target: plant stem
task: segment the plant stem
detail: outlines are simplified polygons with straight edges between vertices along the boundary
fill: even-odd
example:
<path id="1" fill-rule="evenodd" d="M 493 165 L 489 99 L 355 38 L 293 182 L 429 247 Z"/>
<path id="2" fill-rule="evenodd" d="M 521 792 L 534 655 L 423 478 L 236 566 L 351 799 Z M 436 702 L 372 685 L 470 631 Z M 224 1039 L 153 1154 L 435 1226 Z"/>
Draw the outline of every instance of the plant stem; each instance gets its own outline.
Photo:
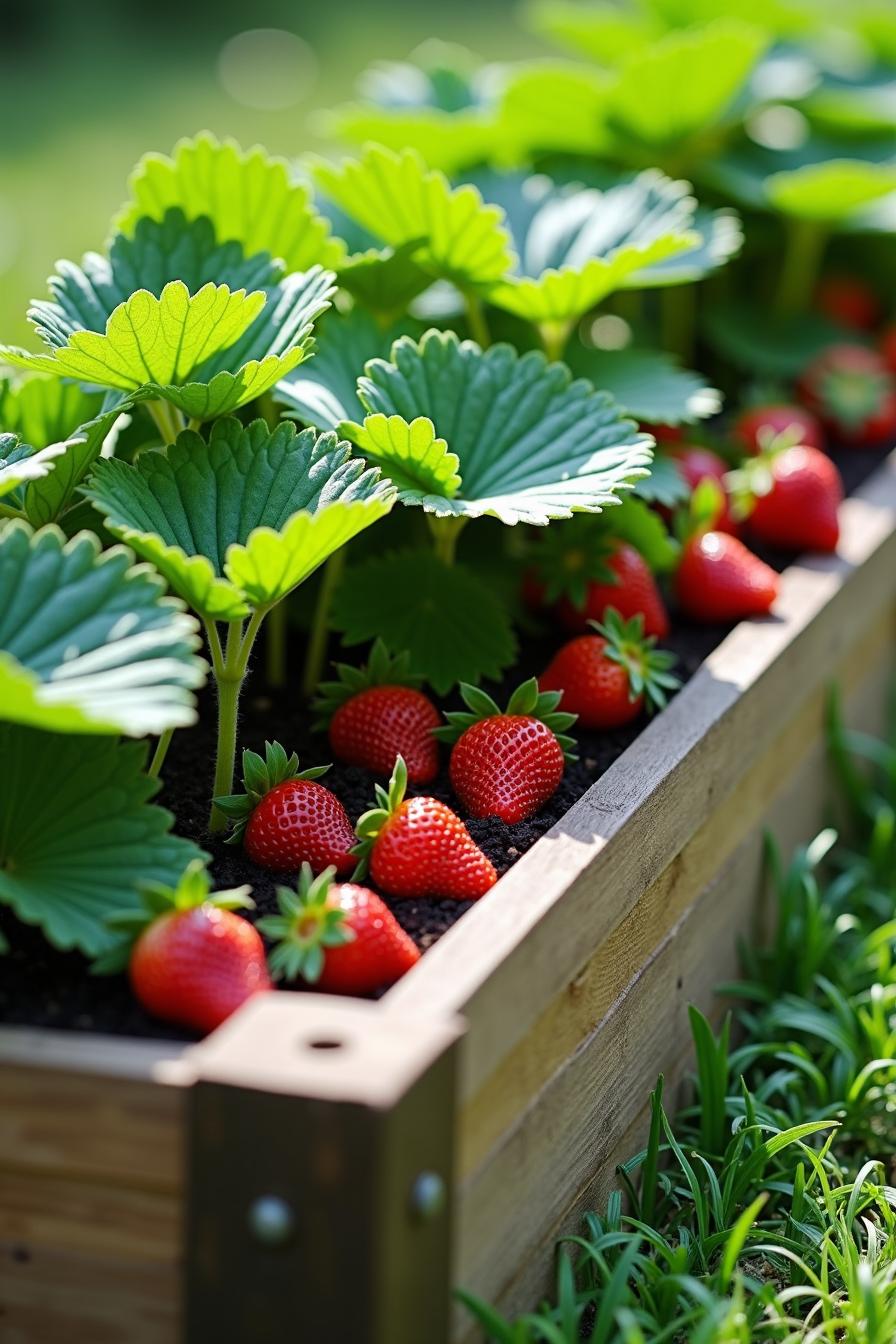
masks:
<path id="1" fill-rule="evenodd" d="M 21 510 L 17 509 L 12 506 L 0 503 L 0 518 L 21 519 L 25 518 L 25 514 Z"/>
<path id="2" fill-rule="evenodd" d="M 323 671 L 329 631 L 329 618 L 333 595 L 342 575 L 345 563 L 346 548 L 342 547 L 329 558 L 324 566 L 307 647 L 303 673 L 302 688 L 305 697 L 309 698 L 315 693 Z"/>
<path id="3" fill-rule="evenodd" d="M 773 307 L 779 316 L 790 316 L 805 310 L 809 307 L 828 237 L 826 229 L 815 221 L 795 219 L 787 220 L 784 256 Z"/>
<path id="4" fill-rule="evenodd" d="M 146 773 L 153 778 L 158 777 L 172 739 L 174 730 L 168 729 L 160 735 L 150 764 Z"/>
<path id="5" fill-rule="evenodd" d="M 467 521 L 466 517 L 444 518 L 437 518 L 432 515 L 427 515 L 436 555 L 448 566 L 453 566 L 455 562 L 457 545 L 460 534 Z"/>
<path id="6" fill-rule="evenodd" d="M 471 292 L 466 292 L 464 296 L 468 323 L 473 339 L 484 349 L 490 345 L 491 338 L 482 303 L 478 296 Z"/>
<path id="7" fill-rule="evenodd" d="M 267 681 L 270 686 L 283 687 L 286 683 L 286 643 L 287 621 L 286 599 L 283 599 L 271 610 L 266 628 L 265 655 Z"/>
<path id="8" fill-rule="evenodd" d="M 186 419 L 178 409 L 162 399 L 155 399 L 145 403 L 154 422 L 162 438 L 163 444 L 167 445 L 174 442 L 179 434 L 186 426 Z"/>
<path id="9" fill-rule="evenodd" d="M 216 766 L 213 785 L 213 797 L 224 796 L 232 794 L 235 769 L 239 696 L 242 680 L 226 678 L 218 682 L 218 734 Z M 227 827 L 225 814 L 212 804 L 209 825 L 210 832 L 219 833 Z"/>
<path id="10" fill-rule="evenodd" d="M 678 356 L 685 364 L 690 364 L 693 360 L 696 337 L 696 287 L 692 284 L 663 287 L 660 293 L 660 312 L 663 350 Z"/>
<path id="11" fill-rule="evenodd" d="M 545 352 L 549 361 L 554 362 L 562 361 L 570 333 L 570 327 L 568 323 L 562 322 L 548 322 L 540 325 L 539 332 Z"/>

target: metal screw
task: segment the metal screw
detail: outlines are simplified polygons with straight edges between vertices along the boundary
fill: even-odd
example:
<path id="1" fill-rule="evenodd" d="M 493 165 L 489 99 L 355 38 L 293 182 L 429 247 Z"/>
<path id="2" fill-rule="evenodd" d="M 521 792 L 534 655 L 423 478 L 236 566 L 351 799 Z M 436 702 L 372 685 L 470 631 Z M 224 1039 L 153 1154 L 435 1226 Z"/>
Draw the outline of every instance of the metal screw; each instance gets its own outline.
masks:
<path id="1" fill-rule="evenodd" d="M 281 1197 L 274 1195 L 263 1195 L 254 1200 L 248 1209 L 248 1226 L 253 1237 L 262 1244 L 272 1248 L 284 1246 L 292 1237 L 295 1226 L 295 1217 L 292 1207 Z"/>
<path id="2" fill-rule="evenodd" d="M 444 1179 L 433 1171 L 424 1171 L 417 1176 L 411 1188 L 410 1205 L 412 1213 L 422 1221 L 430 1221 L 444 1210 L 446 1203 L 446 1189 Z"/>

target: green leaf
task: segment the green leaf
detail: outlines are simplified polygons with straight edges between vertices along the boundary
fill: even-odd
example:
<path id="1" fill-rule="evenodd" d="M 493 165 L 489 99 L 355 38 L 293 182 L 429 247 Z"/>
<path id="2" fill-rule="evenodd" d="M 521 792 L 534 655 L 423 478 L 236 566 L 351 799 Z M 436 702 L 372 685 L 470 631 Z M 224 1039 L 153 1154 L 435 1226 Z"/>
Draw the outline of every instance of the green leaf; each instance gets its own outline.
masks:
<path id="1" fill-rule="evenodd" d="M 417 418 L 409 424 L 398 415 L 390 416 L 377 414 L 366 417 L 362 426 L 355 433 L 355 442 L 365 457 L 389 476 L 399 493 L 399 500 L 424 504 L 431 499 L 437 511 L 443 499 L 453 499 L 461 485 L 457 455 L 449 451 L 444 440 L 437 437 L 432 421 L 424 417 Z"/>
<path id="2" fill-rule="evenodd" d="M 723 266 L 741 250 L 744 238 L 740 217 L 733 211 L 724 209 L 714 210 L 698 206 L 690 222 L 690 231 L 698 240 L 695 246 L 675 253 L 664 259 L 656 261 L 646 270 L 633 273 L 626 281 L 625 288 L 651 288 L 675 284 L 691 284 Z"/>
<path id="3" fill-rule="evenodd" d="M 569 0 L 538 0 L 527 9 L 529 25 L 536 31 L 595 60 L 598 64 L 612 66 L 662 33 L 662 27 L 653 15 L 623 9 L 615 4 L 585 4 Z"/>
<path id="4" fill-rule="evenodd" d="M 166 453 L 143 452 L 133 466 L 111 458 L 96 463 L 86 494 L 106 517 L 108 527 L 158 568 L 178 595 L 204 618 L 230 621 L 244 618 L 254 608 L 267 608 L 290 591 L 348 540 L 390 510 L 395 492 L 331 433 L 318 436 L 310 429 L 297 434 L 294 425 L 285 421 L 272 432 L 261 419 L 246 427 L 230 417 L 214 422 L 208 442 L 193 431 L 184 431 Z"/>
<path id="5" fill-rule="evenodd" d="M 831 344 L 844 338 L 843 330 L 819 314 L 800 314 L 787 318 L 777 317 L 773 323 L 769 323 L 767 310 L 740 303 L 710 306 L 705 316 L 706 330 L 712 344 L 722 355 L 738 368 L 763 377 L 786 379 L 797 377 L 814 357 Z"/>
<path id="6" fill-rule="evenodd" d="M 654 456 L 649 477 L 639 482 L 635 490 L 635 496 L 640 499 L 671 508 L 687 499 L 690 493 L 690 489 L 675 461 L 658 449 Z"/>
<path id="7" fill-rule="evenodd" d="M 53 470 L 59 458 L 70 445 L 66 443 L 54 444 L 37 451 L 29 445 L 20 443 L 15 434 L 0 434 L 0 498 L 9 494 L 23 484 L 41 479 Z"/>
<path id="8" fill-rule="evenodd" d="M 275 389 L 275 400 L 288 408 L 286 414 L 320 429 L 337 429 L 342 421 L 363 417 L 364 411 L 357 396 L 357 383 L 368 361 L 377 356 L 387 356 L 398 330 L 384 331 L 371 315 L 356 306 L 346 314 L 332 311 L 325 316 L 316 330 L 313 360 L 280 382 Z"/>
<path id="9" fill-rule="evenodd" d="M 405 336 L 394 344 L 390 362 L 373 359 L 359 385 L 360 400 L 371 415 L 401 416 L 409 425 L 424 416 L 458 460 L 462 486 L 456 494 L 437 497 L 430 491 L 404 489 L 402 498 L 440 516 L 472 517 L 491 515 L 508 524 L 526 522 L 540 525 L 578 510 L 600 512 L 647 474 L 651 460 L 650 441 L 638 433 L 606 393 L 597 393 L 584 381 L 573 382 L 566 366 L 548 363 L 539 351 L 520 356 L 509 346 L 497 345 L 484 352 L 472 342 L 460 342 L 453 332 L 429 331 L 418 344 Z M 344 428 L 355 439 L 363 432 L 357 425 Z"/>
<path id="10" fill-rule="evenodd" d="M 472 108 L 451 112 L 435 107 L 378 107 L 352 102 L 326 117 L 324 124 L 335 140 L 361 145 L 373 142 L 397 153 L 407 148 L 416 151 L 430 167 L 452 175 L 489 158 L 496 140 L 494 114 L 488 109 Z"/>
<path id="11" fill-rule="evenodd" d="M 365 308 L 389 317 L 404 312 L 412 301 L 430 285 L 432 279 L 417 263 L 416 258 L 421 250 L 421 240 L 414 239 L 395 248 L 370 248 L 349 256 L 340 266 L 338 274 L 339 283 Z"/>
<path id="12" fill-rule="evenodd" d="M 31 482 L 25 494 L 24 506 L 29 522 L 36 528 L 58 520 L 73 502 L 77 490 L 93 463 L 98 457 L 120 414 L 119 407 L 114 407 L 78 428 L 69 443 L 64 454 L 55 461 L 53 471 L 47 476 Z"/>
<path id="13" fill-rule="evenodd" d="M 173 208 L 161 220 L 139 219 L 133 238 L 120 234 L 112 240 L 108 257 L 88 252 L 80 266 L 68 261 L 57 262 L 57 272 L 47 281 L 53 300 L 33 302 L 28 315 L 43 340 L 51 346 L 64 346 L 76 330 L 103 332 L 113 311 L 140 289 L 159 297 L 168 282 L 181 280 L 192 295 L 208 284 L 225 283 L 231 291 L 268 289 L 280 279 L 282 267 L 265 252 L 246 259 L 238 242 L 219 243 L 209 218 L 187 221 L 181 209 Z"/>
<path id="14" fill-rule="evenodd" d="M 218 241 L 239 243 L 246 257 L 265 252 L 283 261 L 288 272 L 306 270 L 315 265 L 331 268 L 339 263 L 345 251 L 340 241 L 331 237 L 328 222 L 314 209 L 308 187 L 294 179 L 287 161 L 270 156 L 259 146 L 244 152 L 233 140 L 218 141 L 208 132 L 191 139 L 181 140 L 170 157 L 151 152 L 141 159 L 130 180 L 131 201 L 121 210 L 113 228 L 131 236 L 144 216 L 161 221 L 172 207 L 181 209 L 189 220 L 210 217 Z"/>
<path id="15" fill-rule="evenodd" d="M 348 569 L 335 595 L 332 620 L 347 644 L 365 643 L 379 636 L 392 652 L 408 651 L 411 665 L 441 694 L 447 693 L 456 682 L 495 678 L 515 659 L 516 643 L 505 606 L 484 586 L 481 578 L 461 564 L 446 566 L 431 550 L 394 552 Z"/>
<path id="16" fill-rule="evenodd" d="M 14 724 L 0 723 L 0 757 L 5 765 L 0 775 L 0 898 L 23 922 L 41 927 L 48 940 L 61 950 L 76 949 L 93 958 L 111 948 L 119 937 L 104 923 L 107 915 L 125 909 L 138 908 L 137 886 L 148 879 L 175 884 L 189 861 L 205 857 L 194 844 L 170 833 L 172 814 L 149 802 L 159 785 L 143 773 L 147 750 L 138 743 L 121 744 L 110 738 L 53 734 Z"/>
<path id="17" fill-rule="evenodd" d="M 602 73 L 582 65 L 555 61 L 522 65 L 508 79 L 500 103 L 500 142 L 509 162 L 519 162 L 549 151 L 594 156 L 605 154 L 612 147 L 612 136 L 606 123 L 608 81 Z"/>
<path id="18" fill-rule="evenodd" d="M 842 158 L 770 175 L 765 182 L 766 197 L 771 206 L 785 214 L 798 218 L 843 227 L 863 211 L 896 191 L 896 165 L 886 165 Z"/>
<path id="19" fill-rule="evenodd" d="M 769 44 L 766 33 L 743 22 L 721 18 L 704 26 L 681 31 L 672 31 L 654 43 L 631 52 L 622 63 L 608 96 L 607 116 L 618 135 L 653 148 L 680 147 L 681 143 L 726 121 L 754 66 Z"/>
<path id="20" fill-rule="evenodd" d="M 657 263 L 698 249 L 702 237 L 691 229 L 696 206 L 686 183 L 673 181 L 652 170 L 605 190 L 574 185 L 558 187 L 548 177 L 522 174 L 484 174 L 477 180 L 485 199 L 500 205 L 506 212 L 518 258 L 516 274 L 489 288 L 489 302 L 537 323 L 570 322 L 579 318 L 616 290 L 631 286 L 633 276 L 648 277 Z"/>
<path id="21" fill-rule="evenodd" d="M 420 156 L 410 149 L 399 154 L 372 144 L 365 149 L 360 160 L 347 160 L 337 167 L 320 160 L 315 167 L 315 176 L 328 197 L 377 238 L 393 247 L 422 239 L 418 261 L 433 277 L 451 280 L 461 288 L 484 287 L 506 274 L 513 262 L 500 210 L 484 204 L 478 190 L 468 184 L 453 189 L 442 173 L 428 169 Z"/>
<path id="22" fill-rule="evenodd" d="M 119 546 L 102 553 L 97 538 L 85 532 L 69 542 L 53 527 L 33 533 L 25 523 L 12 522 L 0 534 L 0 718 L 62 732 L 143 735 L 193 723 L 197 718 L 192 690 L 204 682 L 205 664 L 194 655 L 199 643 L 196 622 L 173 600 L 165 597 L 163 581 L 144 566 L 134 567 L 132 555 Z"/>
<path id="23" fill-rule="evenodd" d="M 0 357 L 18 367 L 36 369 L 122 391 L 137 399 L 162 397 L 194 419 L 217 417 L 261 395 L 301 362 L 310 347 L 311 323 L 328 305 L 331 274 L 314 269 L 305 274 L 290 276 L 274 292 L 278 299 L 266 307 L 265 292 L 231 292 L 227 286 L 208 284 L 191 297 L 182 281 L 166 283 L 159 297 L 140 289 L 111 313 L 104 332 L 74 331 L 65 345 L 39 355 L 0 347 Z"/>
<path id="24" fill-rule="evenodd" d="M 588 378 L 596 387 L 607 391 L 626 412 L 639 421 L 669 424 L 690 423 L 716 414 L 721 406 L 721 396 L 700 374 L 681 368 L 674 356 L 662 351 L 633 347 L 612 351 L 589 348 L 573 342 L 567 353 L 567 362 L 576 375 Z"/>
<path id="25" fill-rule="evenodd" d="M 16 433 L 26 442 L 40 449 L 68 438 L 100 414 L 103 404 L 103 394 L 87 392 L 77 384 L 38 374 L 32 374 L 14 382 L 10 380 L 0 381 L 0 428 Z"/>

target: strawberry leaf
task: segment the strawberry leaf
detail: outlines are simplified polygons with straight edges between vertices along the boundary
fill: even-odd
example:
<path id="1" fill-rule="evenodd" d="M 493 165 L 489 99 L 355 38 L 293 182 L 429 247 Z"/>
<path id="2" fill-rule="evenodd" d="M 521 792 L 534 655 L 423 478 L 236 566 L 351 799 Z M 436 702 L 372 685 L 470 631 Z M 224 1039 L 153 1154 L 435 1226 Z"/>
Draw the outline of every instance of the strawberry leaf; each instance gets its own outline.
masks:
<path id="1" fill-rule="evenodd" d="M 158 568 L 176 593 L 204 618 L 233 621 L 275 604 L 351 538 L 390 510 L 395 492 L 331 433 L 318 436 L 310 429 L 297 434 L 294 425 L 285 422 L 271 432 L 261 419 L 245 427 L 232 417 L 214 422 L 208 442 L 194 431 L 184 431 L 166 453 L 142 453 L 133 466 L 115 459 L 98 461 L 85 492 L 105 516 L 108 527 Z"/>
<path id="2" fill-rule="evenodd" d="M 46 477 L 54 468 L 58 460 L 71 445 L 67 443 L 53 444 L 39 450 L 33 449 L 30 445 L 21 443 L 15 434 L 0 434 L 0 498 L 8 495 L 23 485 Z"/>
<path id="3" fill-rule="evenodd" d="M 399 154 L 375 145 L 366 148 L 360 160 L 348 160 L 337 166 L 321 161 L 315 165 L 315 176 L 328 197 L 378 239 L 394 248 L 421 239 L 418 262 L 433 278 L 449 279 L 463 289 L 482 288 L 503 277 L 510 270 L 513 260 L 500 209 L 485 204 L 476 188 L 468 184 L 453 189 L 442 173 L 429 170 L 420 156 L 410 149 Z"/>
<path id="4" fill-rule="evenodd" d="M 509 162 L 523 162 L 545 152 L 555 151 L 592 157 L 606 154 L 614 143 L 605 119 L 609 82 L 603 73 L 583 65 L 557 61 L 544 61 L 520 66 L 507 80 L 499 105 L 500 143 Z"/>
<path id="5" fill-rule="evenodd" d="M 199 644 L 196 622 L 176 602 L 164 597 L 162 580 L 144 566 L 134 567 L 131 555 L 120 546 L 101 553 L 98 539 L 84 532 L 68 543 L 55 527 L 33 533 L 25 523 L 13 522 L 0 533 L 0 718 L 63 732 L 143 735 L 193 723 L 196 718 L 193 690 L 204 681 L 205 665 L 194 653 Z"/>
<path id="6" fill-rule="evenodd" d="M 847 337 L 843 329 L 816 313 L 777 317 L 773 324 L 769 322 L 767 310 L 740 302 L 711 305 L 705 319 L 707 333 L 712 344 L 723 356 L 739 369 L 764 377 L 783 380 L 797 377 L 815 357 L 832 344 Z"/>
<path id="7" fill-rule="evenodd" d="M 429 331 L 418 344 L 405 336 L 394 344 L 390 362 L 373 359 L 359 385 L 359 399 L 371 415 L 400 416 L 408 425 L 424 416 L 457 460 L 462 483 L 455 493 L 436 495 L 432 489 L 402 489 L 402 500 L 443 517 L 495 516 L 507 524 L 526 522 L 540 525 L 578 510 L 598 513 L 648 474 L 651 459 L 650 440 L 636 431 L 607 394 L 595 392 L 585 381 L 573 382 L 567 368 L 559 364 L 550 365 L 538 351 L 519 356 L 510 346 L 496 345 L 485 351 L 449 332 Z M 405 474 L 406 461 L 379 443 L 377 461 L 387 473 L 391 462 Z M 346 425 L 344 430 L 357 442 L 365 435 L 364 426 Z"/>
<path id="8" fill-rule="evenodd" d="M 871 163 L 856 159 L 841 158 L 773 174 L 765 180 L 765 194 L 769 205 L 785 215 L 846 229 L 867 209 L 896 192 L 896 165 Z"/>
<path id="9" fill-rule="evenodd" d="M 160 785 L 143 773 L 147 750 L 140 743 L 121 744 L 108 737 L 59 735 L 16 724 L 0 723 L 0 757 L 5 765 L 0 775 L 0 901 L 25 923 L 41 927 L 49 942 L 62 950 L 75 949 L 91 957 L 105 953 L 119 940 L 105 920 L 112 912 L 139 908 L 137 886 L 146 880 L 176 884 L 188 863 L 204 856 L 193 843 L 171 834 L 172 814 L 149 802 Z"/>
<path id="10" fill-rule="evenodd" d="M 114 230 L 133 236 L 142 217 L 162 220 L 172 207 L 181 209 L 188 220 L 209 217 L 218 241 L 239 243 L 247 257 L 265 252 L 283 261 L 288 272 L 301 271 L 316 265 L 331 267 L 340 262 L 345 251 L 339 240 L 331 238 L 328 222 L 314 209 L 307 186 L 295 180 L 287 161 L 270 156 L 259 146 L 244 152 L 232 139 L 220 142 L 208 133 L 178 142 L 171 157 L 150 153 L 139 162 L 130 180 L 131 200 L 118 215 Z"/>
<path id="11" fill-rule="evenodd" d="M 349 568 L 335 596 L 332 621 L 348 645 L 366 643 L 379 636 L 392 653 L 407 652 L 412 667 L 440 693 L 445 693 L 460 680 L 475 682 L 485 678 L 495 678 L 513 661 L 517 646 L 505 607 L 482 583 L 481 578 L 461 564 L 446 565 L 429 550 L 393 552 Z"/>
<path id="12" fill-rule="evenodd" d="M 457 455 L 448 450 L 445 440 L 437 437 L 432 421 L 422 416 L 409 423 L 397 415 L 374 414 L 366 417 L 362 426 L 356 428 L 354 441 L 367 459 L 386 473 L 397 488 L 400 501 L 426 505 L 429 500 L 437 512 L 443 500 L 454 498 L 461 486 Z"/>
<path id="13" fill-rule="evenodd" d="M 693 422 L 716 414 L 721 409 L 721 395 L 699 374 L 679 367 L 675 357 L 663 351 L 634 347 L 611 351 L 585 347 L 574 341 L 567 352 L 566 360 L 574 374 L 587 378 L 596 387 L 608 392 L 625 412 L 640 421 L 675 425 Z"/>

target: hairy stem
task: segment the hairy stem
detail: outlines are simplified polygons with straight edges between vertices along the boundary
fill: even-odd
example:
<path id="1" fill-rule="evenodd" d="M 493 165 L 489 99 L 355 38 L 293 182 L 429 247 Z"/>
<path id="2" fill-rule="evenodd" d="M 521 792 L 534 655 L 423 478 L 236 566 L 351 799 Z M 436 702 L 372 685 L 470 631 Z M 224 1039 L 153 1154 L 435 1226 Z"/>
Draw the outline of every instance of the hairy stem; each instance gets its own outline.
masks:
<path id="1" fill-rule="evenodd" d="M 482 303 L 478 296 L 471 292 L 464 294 L 467 319 L 473 339 L 484 349 L 490 345 L 491 339 L 489 330 Z"/>
<path id="2" fill-rule="evenodd" d="M 436 555 L 447 565 L 452 567 L 455 562 L 457 546 L 460 534 L 467 521 L 465 517 L 447 518 L 437 518 L 432 515 L 427 515 Z"/>
<path id="3" fill-rule="evenodd" d="M 218 698 L 218 728 L 216 762 L 212 797 L 232 794 L 235 768 L 239 698 L 245 673 L 245 666 L 242 662 L 243 624 L 240 620 L 229 623 L 223 663 L 215 667 Z M 212 804 L 208 830 L 217 834 L 226 828 L 227 820 L 223 813 Z M 213 648 L 213 665 L 217 662 Z M 217 644 L 220 651 L 220 639 Z"/>
<path id="4" fill-rule="evenodd" d="M 791 219 L 786 224 L 786 237 L 783 261 L 779 275 L 774 307 L 779 316 L 790 316 L 805 310 L 809 307 L 827 242 L 827 231 L 815 221 Z"/>
<path id="5" fill-rule="evenodd" d="M 323 672 L 329 631 L 329 618 L 334 592 L 341 578 L 345 563 L 346 548 L 342 547 L 329 558 L 324 567 L 307 646 L 302 683 L 303 693 L 307 699 L 315 693 Z"/>
<path id="6" fill-rule="evenodd" d="M 0 518 L 19 519 L 24 519 L 25 515 L 23 511 L 16 508 L 10 505 L 0 503 Z"/>
<path id="7" fill-rule="evenodd" d="M 570 332 L 570 324 L 563 322 L 551 322 L 541 324 L 539 331 L 545 353 L 549 361 L 554 362 L 562 361 L 569 338 Z"/>
<path id="8" fill-rule="evenodd" d="M 151 761 L 146 773 L 151 777 L 157 778 L 163 765 L 174 733 L 174 729 L 168 729 L 160 735 Z"/>
<path id="9" fill-rule="evenodd" d="M 145 403 L 165 445 L 173 443 L 186 426 L 186 419 L 178 409 L 163 399 L 155 399 Z"/>

